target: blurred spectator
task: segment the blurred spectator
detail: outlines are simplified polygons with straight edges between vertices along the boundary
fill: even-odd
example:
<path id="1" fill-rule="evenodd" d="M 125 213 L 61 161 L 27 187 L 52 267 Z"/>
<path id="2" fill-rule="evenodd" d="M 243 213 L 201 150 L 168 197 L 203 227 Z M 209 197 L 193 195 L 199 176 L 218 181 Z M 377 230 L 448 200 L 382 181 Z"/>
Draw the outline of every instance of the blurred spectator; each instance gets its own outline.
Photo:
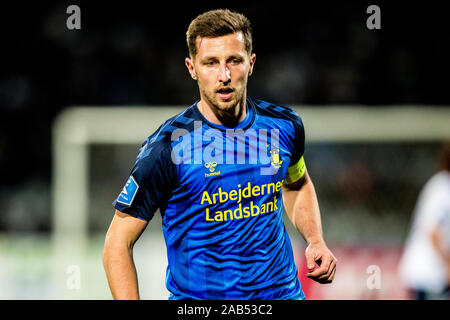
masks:
<path id="1" fill-rule="evenodd" d="M 449 292 L 450 286 L 450 141 L 444 145 L 440 157 L 440 169 L 426 184 L 420 194 L 416 205 L 412 227 L 406 243 L 405 250 L 400 265 L 400 272 L 405 285 L 411 290 L 412 298 L 421 300 L 450 298 Z"/>

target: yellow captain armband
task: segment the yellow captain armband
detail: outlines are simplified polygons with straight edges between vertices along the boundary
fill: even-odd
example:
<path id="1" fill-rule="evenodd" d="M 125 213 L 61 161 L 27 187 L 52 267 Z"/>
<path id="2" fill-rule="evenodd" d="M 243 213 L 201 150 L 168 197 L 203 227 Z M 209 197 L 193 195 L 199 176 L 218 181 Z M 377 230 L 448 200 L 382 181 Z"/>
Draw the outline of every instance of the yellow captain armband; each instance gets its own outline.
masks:
<path id="1" fill-rule="evenodd" d="M 291 184 L 296 182 L 301 179 L 304 175 L 306 171 L 305 161 L 304 160 L 303 156 L 302 156 L 299 161 L 295 164 L 289 167 L 288 170 L 286 177 L 283 183 L 285 185 Z"/>

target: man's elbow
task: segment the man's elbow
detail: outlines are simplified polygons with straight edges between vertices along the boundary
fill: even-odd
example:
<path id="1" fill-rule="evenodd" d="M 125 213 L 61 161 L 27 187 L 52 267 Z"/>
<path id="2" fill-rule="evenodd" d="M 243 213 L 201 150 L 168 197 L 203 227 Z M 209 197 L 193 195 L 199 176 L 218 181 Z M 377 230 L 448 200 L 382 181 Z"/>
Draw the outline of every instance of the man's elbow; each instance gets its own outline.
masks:
<path id="1" fill-rule="evenodd" d="M 105 268 L 108 266 L 115 251 L 114 248 L 115 246 L 114 241 L 108 233 L 105 238 L 104 246 L 103 249 L 102 258 L 103 264 Z"/>
<path id="2" fill-rule="evenodd" d="M 126 241 L 115 236 L 108 232 L 105 237 L 104 246 L 102 256 L 103 264 L 106 266 L 114 260 L 124 255 L 132 255 L 133 247 L 130 242 Z"/>

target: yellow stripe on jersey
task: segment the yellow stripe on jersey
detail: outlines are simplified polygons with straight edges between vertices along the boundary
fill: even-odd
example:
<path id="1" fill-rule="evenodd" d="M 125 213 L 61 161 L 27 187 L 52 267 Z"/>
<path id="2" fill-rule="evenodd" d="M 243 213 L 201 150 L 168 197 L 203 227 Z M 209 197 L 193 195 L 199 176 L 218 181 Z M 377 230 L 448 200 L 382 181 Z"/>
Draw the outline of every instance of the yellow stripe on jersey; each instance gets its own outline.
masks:
<path id="1" fill-rule="evenodd" d="M 306 171 L 306 169 L 305 162 L 303 156 L 302 156 L 299 161 L 295 164 L 289 167 L 288 170 L 284 183 L 285 185 L 294 183 L 301 179 L 304 175 Z"/>

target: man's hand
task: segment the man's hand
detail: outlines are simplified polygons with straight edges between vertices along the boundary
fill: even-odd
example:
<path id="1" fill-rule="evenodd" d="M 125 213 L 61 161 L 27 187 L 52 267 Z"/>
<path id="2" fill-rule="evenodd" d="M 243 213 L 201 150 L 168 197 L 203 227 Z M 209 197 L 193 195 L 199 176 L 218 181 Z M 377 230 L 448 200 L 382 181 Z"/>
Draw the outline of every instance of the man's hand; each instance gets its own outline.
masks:
<path id="1" fill-rule="evenodd" d="M 333 281 L 336 269 L 337 260 L 331 252 L 323 242 L 317 243 L 310 243 L 306 249 L 305 252 L 307 268 L 310 272 L 306 276 L 311 279 L 322 284 L 330 283 Z M 318 267 L 316 269 L 316 262 Z"/>

